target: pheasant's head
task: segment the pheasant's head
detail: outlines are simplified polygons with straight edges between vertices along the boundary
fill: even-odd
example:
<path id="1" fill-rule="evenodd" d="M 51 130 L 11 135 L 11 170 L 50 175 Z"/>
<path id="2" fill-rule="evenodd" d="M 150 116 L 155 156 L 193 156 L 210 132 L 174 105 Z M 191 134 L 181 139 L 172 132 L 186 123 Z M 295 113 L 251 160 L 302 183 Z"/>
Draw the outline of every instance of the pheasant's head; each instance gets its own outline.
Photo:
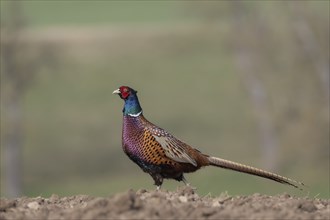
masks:
<path id="1" fill-rule="evenodd" d="M 129 98 L 129 96 L 133 96 L 138 92 L 133 89 L 127 86 L 120 86 L 122 87 L 118 87 L 120 88 L 116 90 L 112 92 L 114 93 L 112 94 L 118 94 L 120 97 L 121 98 L 125 100 Z"/>
<path id="2" fill-rule="evenodd" d="M 123 99 L 125 102 L 125 103 L 123 111 L 124 115 L 137 116 L 141 114 L 142 113 L 142 109 L 139 103 L 139 101 L 137 95 L 136 96 L 137 91 L 127 86 L 122 86 L 118 89 L 114 91 L 113 90 L 113 94 L 118 94 L 122 100 Z"/>

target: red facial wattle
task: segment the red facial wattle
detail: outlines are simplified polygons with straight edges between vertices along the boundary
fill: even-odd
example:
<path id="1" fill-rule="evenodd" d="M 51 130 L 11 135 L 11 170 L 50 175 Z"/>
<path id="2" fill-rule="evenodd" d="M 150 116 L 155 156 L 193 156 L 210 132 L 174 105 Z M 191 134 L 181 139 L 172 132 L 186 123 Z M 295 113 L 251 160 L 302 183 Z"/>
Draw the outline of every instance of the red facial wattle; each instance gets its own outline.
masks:
<path id="1" fill-rule="evenodd" d="M 121 97 L 123 99 L 127 99 L 130 94 L 130 92 L 129 88 L 128 88 L 124 86 L 123 86 L 119 88 Z"/>

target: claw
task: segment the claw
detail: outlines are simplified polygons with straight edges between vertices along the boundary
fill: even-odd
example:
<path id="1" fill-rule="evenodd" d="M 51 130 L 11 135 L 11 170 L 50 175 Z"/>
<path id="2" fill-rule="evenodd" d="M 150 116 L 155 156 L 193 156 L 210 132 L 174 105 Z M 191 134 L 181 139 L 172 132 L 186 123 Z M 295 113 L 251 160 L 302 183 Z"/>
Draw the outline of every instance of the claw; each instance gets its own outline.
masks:
<path id="1" fill-rule="evenodd" d="M 192 186 L 191 185 L 183 176 L 182 180 L 186 186 L 187 187 L 188 187 L 194 190 L 197 190 L 197 188 Z"/>

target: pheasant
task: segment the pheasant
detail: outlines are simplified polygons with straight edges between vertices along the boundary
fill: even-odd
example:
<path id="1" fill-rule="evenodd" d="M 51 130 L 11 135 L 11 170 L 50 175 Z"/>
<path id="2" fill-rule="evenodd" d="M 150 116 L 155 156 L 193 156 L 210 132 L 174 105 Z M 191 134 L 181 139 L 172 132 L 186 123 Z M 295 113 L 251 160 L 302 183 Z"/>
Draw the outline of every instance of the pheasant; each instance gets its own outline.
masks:
<path id="1" fill-rule="evenodd" d="M 301 188 L 297 185 L 304 185 L 303 183 L 266 171 L 253 167 L 234 162 L 205 154 L 176 138 L 168 132 L 150 122 L 143 116 L 143 112 L 137 96 L 137 91 L 127 86 L 122 86 L 112 93 L 117 94 L 124 100 L 122 138 L 122 147 L 127 156 L 141 168 L 145 172 L 151 175 L 157 188 L 160 189 L 164 179 L 174 179 L 178 181 L 182 181 L 187 185 L 189 184 L 184 177 L 184 173 L 193 172 L 205 166 L 214 166 L 258 176 L 272 180 L 283 184 L 287 184 L 297 188 Z"/>

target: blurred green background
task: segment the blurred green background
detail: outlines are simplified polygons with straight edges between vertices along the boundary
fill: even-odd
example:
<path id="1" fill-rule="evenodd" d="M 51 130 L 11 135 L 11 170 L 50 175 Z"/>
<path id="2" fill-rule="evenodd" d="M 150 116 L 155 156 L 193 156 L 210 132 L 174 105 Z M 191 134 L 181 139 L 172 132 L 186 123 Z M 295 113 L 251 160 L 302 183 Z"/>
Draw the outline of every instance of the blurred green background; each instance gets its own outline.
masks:
<path id="1" fill-rule="evenodd" d="M 302 192 L 293 188 L 255 177 L 221 169 L 209 167 L 187 175 L 187 180 L 203 195 L 210 194 L 215 196 L 225 191 L 232 195 L 250 194 L 256 192 L 272 195 L 285 192 L 303 197 L 329 198 L 329 1 L 122 1 L 1 1 L 1 196 L 49 196 L 53 194 L 64 196 L 82 194 L 105 196 L 132 188 L 154 189 L 153 180 L 128 159 L 121 149 L 122 100 L 110 93 L 122 85 L 128 85 L 139 91 L 139 96 L 145 115 L 149 120 L 205 153 L 266 169 L 304 182 L 308 187 Z M 172 190 L 184 184 L 169 180 L 164 182 L 163 188 Z M 16 172 L 17 176 L 10 179 L 8 175 Z M 10 149 L 15 149 L 21 152 L 12 153 Z M 10 181 L 17 185 L 14 189 Z"/>

